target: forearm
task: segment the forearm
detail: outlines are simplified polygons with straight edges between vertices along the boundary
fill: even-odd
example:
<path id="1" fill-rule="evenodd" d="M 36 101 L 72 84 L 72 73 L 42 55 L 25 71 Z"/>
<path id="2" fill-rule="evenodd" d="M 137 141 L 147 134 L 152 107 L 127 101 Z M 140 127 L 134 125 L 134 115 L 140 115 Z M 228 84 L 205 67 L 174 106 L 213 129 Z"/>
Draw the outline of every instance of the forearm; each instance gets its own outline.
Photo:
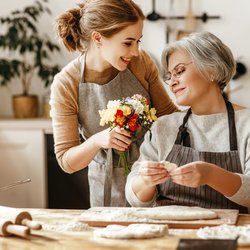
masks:
<path id="1" fill-rule="evenodd" d="M 143 180 L 139 176 L 133 180 L 132 185 L 132 189 L 134 193 L 140 201 L 145 202 L 151 201 L 153 198 L 155 194 L 156 190 L 156 186 L 146 186 Z"/>
<path id="2" fill-rule="evenodd" d="M 234 173 L 227 171 L 226 170 L 215 165 L 213 165 L 211 170 L 212 170 L 208 176 L 208 180 L 207 185 L 221 193 L 226 196 L 232 196 L 240 189 L 241 185 L 241 180 L 240 176 Z"/>
<path id="3" fill-rule="evenodd" d="M 99 151 L 101 147 L 96 143 L 95 139 L 95 135 L 94 135 L 79 145 L 71 148 L 66 152 L 65 153 L 63 157 L 63 162 L 65 162 L 68 167 L 74 172 L 82 169 L 88 166 L 88 165 L 94 158 Z"/>

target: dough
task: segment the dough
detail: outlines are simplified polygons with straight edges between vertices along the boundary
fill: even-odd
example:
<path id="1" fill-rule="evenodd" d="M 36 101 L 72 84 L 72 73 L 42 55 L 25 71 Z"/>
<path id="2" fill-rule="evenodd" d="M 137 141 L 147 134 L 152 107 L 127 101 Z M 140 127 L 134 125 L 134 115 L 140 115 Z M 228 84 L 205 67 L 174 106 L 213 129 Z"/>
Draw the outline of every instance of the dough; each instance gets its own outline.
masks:
<path id="1" fill-rule="evenodd" d="M 168 229 L 167 225 L 149 224 L 131 224 L 127 226 L 115 225 L 109 225 L 105 228 L 100 229 L 96 229 L 93 234 L 94 234 L 94 237 L 98 237 L 116 239 L 128 239 L 137 238 L 135 239 L 144 238 L 148 238 L 161 237 L 167 235 L 168 235 Z"/>
<path id="2" fill-rule="evenodd" d="M 177 165 L 174 163 L 172 163 L 168 161 L 161 161 L 161 162 L 164 166 L 165 169 L 169 172 L 177 168 Z"/>
<path id="3" fill-rule="evenodd" d="M 145 217 L 149 219 L 162 220 L 191 220 L 208 219 L 212 219 L 217 218 L 217 213 L 209 209 L 199 207 L 195 207 L 172 205 L 168 205 L 170 206 L 163 206 L 155 207 L 150 209 L 150 208 L 138 211 L 135 213 L 136 217 L 141 218 Z"/>
<path id="4" fill-rule="evenodd" d="M 219 226 L 213 227 L 207 227 L 201 228 L 197 231 L 197 235 L 199 238 L 206 239 L 235 239 L 239 236 L 238 241 L 239 245 L 250 245 L 250 225 L 242 226 L 228 225 L 224 224 Z"/>
<path id="5" fill-rule="evenodd" d="M 194 207 L 174 205 L 168 205 L 170 206 L 148 207 L 134 207 L 112 208 L 113 207 L 105 208 L 92 208 L 82 213 L 79 220 L 86 221 L 90 220 L 97 221 L 113 221 L 120 222 L 125 221 L 129 222 L 156 223 L 161 220 L 176 220 L 180 221 L 187 220 L 212 219 L 217 218 L 217 215 L 215 211 L 209 209 L 198 207 Z"/>

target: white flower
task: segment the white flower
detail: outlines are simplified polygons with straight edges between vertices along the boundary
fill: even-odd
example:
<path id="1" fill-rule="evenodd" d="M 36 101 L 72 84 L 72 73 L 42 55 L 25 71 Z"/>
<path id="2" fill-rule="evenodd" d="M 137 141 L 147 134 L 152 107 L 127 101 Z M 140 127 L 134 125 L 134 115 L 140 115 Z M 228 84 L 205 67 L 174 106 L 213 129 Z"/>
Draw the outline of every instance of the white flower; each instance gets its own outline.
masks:
<path id="1" fill-rule="evenodd" d="M 118 108 L 120 106 L 120 102 L 122 101 L 119 100 L 112 100 L 114 101 L 109 101 L 107 105 L 107 109 L 111 109 Z"/>
<path id="2" fill-rule="evenodd" d="M 101 117 L 100 124 L 100 126 L 105 126 L 103 125 L 110 123 L 108 122 L 113 122 L 115 120 L 116 108 L 111 108 L 109 109 L 99 110 L 99 113 Z"/>
<path id="3" fill-rule="evenodd" d="M 138 100 L 130 99 L 129 102 L 130 106 L 131 104 L 133 108 L 134 109 L 136 114 L 143 114 L 144 109 L 144 105 L 139 101 Z"/>

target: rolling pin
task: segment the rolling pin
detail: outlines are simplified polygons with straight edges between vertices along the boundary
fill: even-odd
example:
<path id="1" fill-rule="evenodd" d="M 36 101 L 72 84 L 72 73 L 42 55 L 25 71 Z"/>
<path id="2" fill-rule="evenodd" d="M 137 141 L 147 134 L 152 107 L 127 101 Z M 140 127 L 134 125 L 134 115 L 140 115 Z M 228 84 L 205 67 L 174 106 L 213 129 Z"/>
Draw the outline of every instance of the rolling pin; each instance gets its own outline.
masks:
<path id="1" fill-rule="evenodd" d="M 15 235 L 26 238 L 30 235 L 30 229 L 28 227 L 21 225 L 14 225 L 11 221 L 3 219 L 0 218 L 0 236 L 8 236 Z"/>
<path id="2" fill-rule="evenodd" d="M 6 219 L 10 221 L 15 224 L 20 225 L 26 226 L 31 229 L 38 230 L 42 228 L 42 226 L 39 222 L 35 221 L 33 221 L 31 216 L 30 213 L 21 209 L 11 207 L 1 206 L 0 207 L 0 218 Z"/>

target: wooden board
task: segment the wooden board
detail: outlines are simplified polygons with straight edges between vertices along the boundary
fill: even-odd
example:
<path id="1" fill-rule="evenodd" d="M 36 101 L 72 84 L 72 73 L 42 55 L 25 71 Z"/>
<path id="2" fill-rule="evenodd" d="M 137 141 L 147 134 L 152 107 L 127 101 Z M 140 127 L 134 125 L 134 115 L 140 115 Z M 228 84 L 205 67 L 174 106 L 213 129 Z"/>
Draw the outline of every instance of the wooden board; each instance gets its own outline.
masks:
<path id="1" fill-rule="evenodd" d="M 118 210 L 125 210 L 130 208 L 123 208 L 101 207 L 94 207 L 96 208 L 91 208 L 83 212 L 79 219 L 82 222 L 86 223 L 90 226 L 97 227 L 104 227 L 111 224 L 128 225 L 134 223 L 139 223 L 162 224 L 167 224 L 171 228 L 194 229 L 196 229 L 207 226 L 217 226 L 223 224 L 228 224 L 235 225 L 237 221 L 238 215 L 238 210 L 230 209 L 211 209 L 216 212 L 219 217 L 215 219 L 195 220 L 187 220 L 183 221 L 169 220 L 153 220 L 149 219 L 143 221 L 138 219 L 131 221 L 132 220 L 127 220 L 123 218 L 120 220 L 111 220 L 108 218 L 104 218 L 100 216 L 103 211 Z"/>

